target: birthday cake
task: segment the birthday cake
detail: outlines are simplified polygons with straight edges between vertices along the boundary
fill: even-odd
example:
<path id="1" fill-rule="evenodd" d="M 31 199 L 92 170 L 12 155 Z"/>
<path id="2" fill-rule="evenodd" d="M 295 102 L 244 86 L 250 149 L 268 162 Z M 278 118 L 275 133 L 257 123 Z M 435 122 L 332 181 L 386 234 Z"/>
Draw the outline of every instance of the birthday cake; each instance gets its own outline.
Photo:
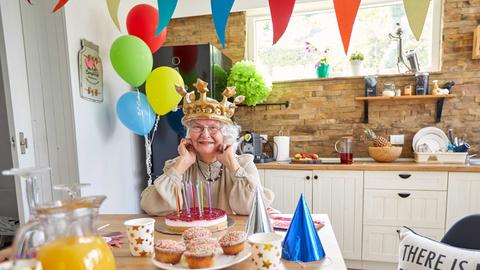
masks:
<path id="1" fill-rule="evenodd" d="M 165 224 L 168 229 L 174 231 L 182 232 L 190 228 L 195 227 L 203 227 L 207 228 L 212 231 L 216 231 L 228 228 L 227 227 L 227 217 L 226 212 L 222 210 L 217 208 L 211 208 L 211 212 L 208 207 L 204 209 L 200 215 L 199 208 L 190 208 L 190 213 L 184 210 L 180 211 L 173 211 L 167 214 L 165 218 Z"/>

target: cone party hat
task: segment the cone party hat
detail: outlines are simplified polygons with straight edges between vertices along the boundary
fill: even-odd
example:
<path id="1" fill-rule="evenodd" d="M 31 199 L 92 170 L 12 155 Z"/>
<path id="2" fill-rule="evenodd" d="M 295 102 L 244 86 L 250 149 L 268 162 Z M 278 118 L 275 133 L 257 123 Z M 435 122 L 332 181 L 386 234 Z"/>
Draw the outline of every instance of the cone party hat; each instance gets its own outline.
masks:
<path id="1" fill-rule="evenodd" d="M 270 219 L 267 213 L 262 194 L 262 190 L 260 186 L 258 186 L 255 191 L 252 207 L 250 211 L 248 221 L 245 230 L 248 236 L 256 233 L 269 232 L 274 232 L 273 228 L 271 224 Z"/>
<path id="2" fill-rule="evenodd" d="M 286 235 L 282 245 L 282 258 L 292 261 L 308 262 L 322 260 L 325 256 L 325 252 L 316 230 L 310 213 L 305 201 L 303 194 L 302 194 L 297 205 L 295 212 Z"/>

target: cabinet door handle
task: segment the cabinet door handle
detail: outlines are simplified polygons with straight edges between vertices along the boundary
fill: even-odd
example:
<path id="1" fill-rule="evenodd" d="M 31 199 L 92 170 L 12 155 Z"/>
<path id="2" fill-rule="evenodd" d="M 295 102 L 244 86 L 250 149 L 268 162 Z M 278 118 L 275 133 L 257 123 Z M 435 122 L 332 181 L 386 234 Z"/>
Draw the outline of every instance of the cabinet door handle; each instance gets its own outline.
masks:
<path id="1" fill-rule="evenodd" d="M 407 179 L 411 177 L 411 174 L 406 173 L 403 173 L 399 174 L 399 177 L 403 179 Z"/>
<path id="2" fill-rule="evenodd" d="M 318 176 L 316 175 L 314 175 L 314 179 L 317 180 L 318 178 Z"/>
<path id="3" fill-rule="evenodd" d="M 412 194 L 408 193 L 398 193 L 398 197 L 399 196 L 402 198 L 406 198 L 410 196 Z"/>
<path id="4" fill-rule="evenodd" d="M 306 180 L 310 180 L 310 176 L 306 176 Z"/>

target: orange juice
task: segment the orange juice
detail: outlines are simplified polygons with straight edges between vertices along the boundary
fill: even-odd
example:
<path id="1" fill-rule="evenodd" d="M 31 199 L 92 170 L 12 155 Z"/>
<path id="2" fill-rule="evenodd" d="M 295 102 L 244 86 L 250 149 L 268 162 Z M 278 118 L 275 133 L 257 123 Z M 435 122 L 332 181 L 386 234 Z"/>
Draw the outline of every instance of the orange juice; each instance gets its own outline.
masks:
<path id="1" fill-rule="evenodd" d="M 110 248 L 101 237 L 92 236 L 88 237 L 71 237 L 67 237 L 49 242 L 39 248 L 37 259 L 41 262 L 44 270 L 116 270 L 115 261 Z"/>

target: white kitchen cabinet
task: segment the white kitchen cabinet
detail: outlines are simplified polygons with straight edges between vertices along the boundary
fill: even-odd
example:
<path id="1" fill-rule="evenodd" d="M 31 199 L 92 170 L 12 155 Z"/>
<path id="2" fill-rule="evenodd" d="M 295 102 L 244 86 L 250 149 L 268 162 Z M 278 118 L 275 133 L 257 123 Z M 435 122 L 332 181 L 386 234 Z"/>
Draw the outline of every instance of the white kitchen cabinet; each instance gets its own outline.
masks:
<path id="1" fill-rule="evenodd" d="M 399 254 L 399 236 L 397 231 L 402 227 L 400 226 L 379 226 L 367 225 L 363 227 L 364 240 L 363 238 L 363 254 L 362 259 L 365 261 L 374 261 L 398 263 Z M 444 233 L 443 229 L 429 229 L 412 227 L 411 229 L 417 233 L 435 240 L 440 240 Z"/>
<path id="2" fill-rule="evenodd" d="M 449 172 L 448 189 L 447 213 L 446 224 L 447 230 L 459 219 L 466 215 L 480 213 L 480 173 L 471 173 Z"/>
<path id="3" fill-rule="evenodd" d="M 301 194 L 304 193 L 305 200 L 308 205 L 309 209 L 312 209 L 312 171 L 308 170 L 265 170 L 265 187 L 272 190 L 275 194 L 275 198 L 272 206 L 283 213 L 294 213 Z"/>
<path id="4" fill-rule="evenodd" d="M 371 225 L 402 226 L 413 226 L 427 228 L 434 228 L 443 229 L 445 226 L 446 191 L 428 191 L 406 190 L 376 190 L 366 189 L 364 192 L 364 224 Z"/>
<path id="5" fill-rule="evenodd" d="M 363 192 L 363 171 L 313 171 L 312 202 L 313 207 L 311 212 L 328 214 L 336 237 L 345 259 L 361 260 L 362 238 Z"/>
<path id="6" fill-rule="evenodd" d="M 263 187 L 264 185 L 265 187 L 265 170 L 263 169 L 258 169 L 258 170 L 260 181 Z"/>

